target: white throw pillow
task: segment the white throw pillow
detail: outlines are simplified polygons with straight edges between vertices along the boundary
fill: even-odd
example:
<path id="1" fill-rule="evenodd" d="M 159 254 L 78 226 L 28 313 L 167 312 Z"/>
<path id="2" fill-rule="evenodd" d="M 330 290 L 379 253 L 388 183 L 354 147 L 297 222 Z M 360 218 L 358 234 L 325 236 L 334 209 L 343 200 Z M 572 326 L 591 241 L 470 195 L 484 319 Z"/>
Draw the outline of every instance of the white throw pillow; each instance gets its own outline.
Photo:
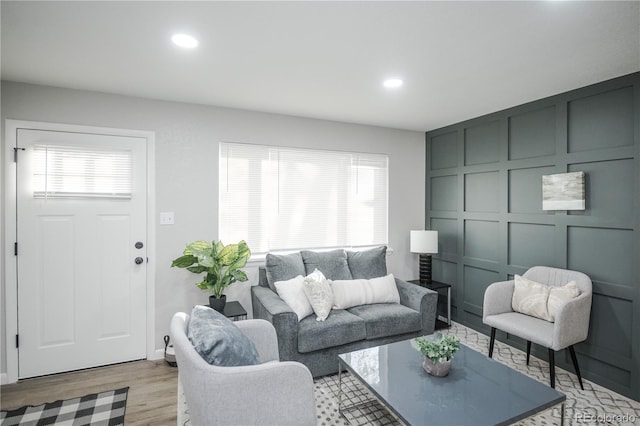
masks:
<path id="1" fill-rule="evenodd" d="M 579 295 L 579 290 L 575 281 L 571 281 L 562 287 L 551 287 L 549 295 L 548 304 L 547 304 L 550 321 L 554 322 L 557 314 L 566 303 Z"/>
<path id="2" fill-rule="evenodd" d="M 515 274 L 515 283 L 514 292 L 512 300 L 512 307 L 514 311 L 539 318 L 553 323 L 557 314 L 563 305 L 573 298 L 580 294 L 575 281 L 570 282 L 564 286 L 558 287 L 541 284 Z"/>
<path id="3" fill-rule="evenodd" d="M 305 278 L 301 275 L 299 275 L 294 278 L 284 281 L 278 281 L 274 283 L 274 285 L 278 294 L 296 314 L 299 321 L 313 313 L 313 309 L 306 296 L 304 290 L 304 282 Z"/>
<path id="4" fill-rule="evenodd" d="M 550 290 L 549 286 L 530 280 L 515 274 L 515 285 L 512 300 L 512 307 L 514 311 L 549 321 L 550 321 L 547 305 Z"/>
<path id="5" fill-rule="evenodd" d="M 387 275 L 387 276 L 369 279 L 341 280 L 330 281 L 334 301 L 333 306 L 334 309 L 346 309 L 355 306 L 367 304 L 382 303 L 400 303 L 400 299 L 395 280 L 392 274 Z"/>
<path id="6" fill-rule="evenodd" d="M 313 273 L 309 274 L 304 280 L 304 292 L 313 310 L 317 317 L 316 321 L 324 321 L 329 316 L 333 303 L 333 293 L 330 285 L 324 274 L 316 268 Z"/>

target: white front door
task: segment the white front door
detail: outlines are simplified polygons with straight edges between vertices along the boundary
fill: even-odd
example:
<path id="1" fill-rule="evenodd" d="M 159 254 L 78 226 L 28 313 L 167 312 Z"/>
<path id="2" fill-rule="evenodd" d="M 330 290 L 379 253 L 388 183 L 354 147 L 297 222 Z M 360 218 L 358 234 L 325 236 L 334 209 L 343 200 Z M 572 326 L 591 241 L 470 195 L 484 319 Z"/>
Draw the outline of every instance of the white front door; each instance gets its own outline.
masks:
<path id="1" fill-rule="evenodd" d="M 147 199 L 146 138 L 44 130 L 17 129 L 17 214 L 18 376 L 23 378 L 137 359 L 146 358 L 146 283 Z"/>

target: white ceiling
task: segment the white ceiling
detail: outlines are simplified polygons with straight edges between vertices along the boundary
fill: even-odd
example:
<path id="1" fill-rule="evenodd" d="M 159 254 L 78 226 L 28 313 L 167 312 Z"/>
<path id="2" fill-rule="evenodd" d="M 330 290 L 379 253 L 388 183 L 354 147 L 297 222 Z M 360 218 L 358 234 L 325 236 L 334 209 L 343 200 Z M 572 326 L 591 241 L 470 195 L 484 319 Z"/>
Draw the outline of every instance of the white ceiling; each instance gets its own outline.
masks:
<path id="1" fill-rule="evenodd" d="M 1 1 L 1 79 L 185 102 L 206 104 L 389 127 L 425 131 L 640 70 L 640 2 L 576 1 L 494 2 L 365 2 L 206 2 L 166 1 L 114 2 Z M 200 47 L 189 51 L 181 50 L 169 43 L 173 32 L 187 32 L 199 38 Z M 392 75 L 404 79 L 406 85 L 393 91 L 382 87 L 382 80 Z"/>

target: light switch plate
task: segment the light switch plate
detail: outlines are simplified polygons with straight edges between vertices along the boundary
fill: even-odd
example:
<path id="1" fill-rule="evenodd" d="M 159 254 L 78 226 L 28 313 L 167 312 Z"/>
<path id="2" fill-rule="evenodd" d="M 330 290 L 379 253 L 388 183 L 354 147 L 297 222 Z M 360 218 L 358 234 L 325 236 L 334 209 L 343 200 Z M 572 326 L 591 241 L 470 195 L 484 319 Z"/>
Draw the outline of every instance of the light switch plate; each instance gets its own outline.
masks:
<path id="1" fill-rule="evenodd" d="M 174 212 L 160 212 L 160 225 L 172 225 L 175 223 L 174 220 Z"/>

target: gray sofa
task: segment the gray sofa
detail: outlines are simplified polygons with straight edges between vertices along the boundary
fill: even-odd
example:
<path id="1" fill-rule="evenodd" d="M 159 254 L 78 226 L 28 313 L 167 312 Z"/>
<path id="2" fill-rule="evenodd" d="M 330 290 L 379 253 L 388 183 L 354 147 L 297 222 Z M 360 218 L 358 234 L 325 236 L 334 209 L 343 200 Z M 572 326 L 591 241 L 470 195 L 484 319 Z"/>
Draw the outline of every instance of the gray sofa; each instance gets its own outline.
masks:
<path id="1" fill-rule="evenodd" d="M 268 254 L 265 264 L 259 271 L 259 285 L 251 287 L 251 293 L 254 318 L 267 320 L 274 325 L 277 334 L 280 360 L 301 362 L 309 368 L 314 377 L 336 373 L 338 369 L 338 354 L 385 344 L 433 333 L 435 323 L 437 303 L 437 293 L 422 287 L 395 278 L 401 303 L 381 303 L 356 306 L 346 309 L 333 309 L 325 321 L 317 321 L 315 313 L 299 321 L 297 315 L 277 293 L 274 286 L 275 282 L 288 280 L 299 275 L 307 276 L 317 268 L 330 280 L 370 279 L 387 275 L 386 260 L 386 246 L 358 252 L 339 250 L 327 252 L 304 251 L 282 256 Z"/>

